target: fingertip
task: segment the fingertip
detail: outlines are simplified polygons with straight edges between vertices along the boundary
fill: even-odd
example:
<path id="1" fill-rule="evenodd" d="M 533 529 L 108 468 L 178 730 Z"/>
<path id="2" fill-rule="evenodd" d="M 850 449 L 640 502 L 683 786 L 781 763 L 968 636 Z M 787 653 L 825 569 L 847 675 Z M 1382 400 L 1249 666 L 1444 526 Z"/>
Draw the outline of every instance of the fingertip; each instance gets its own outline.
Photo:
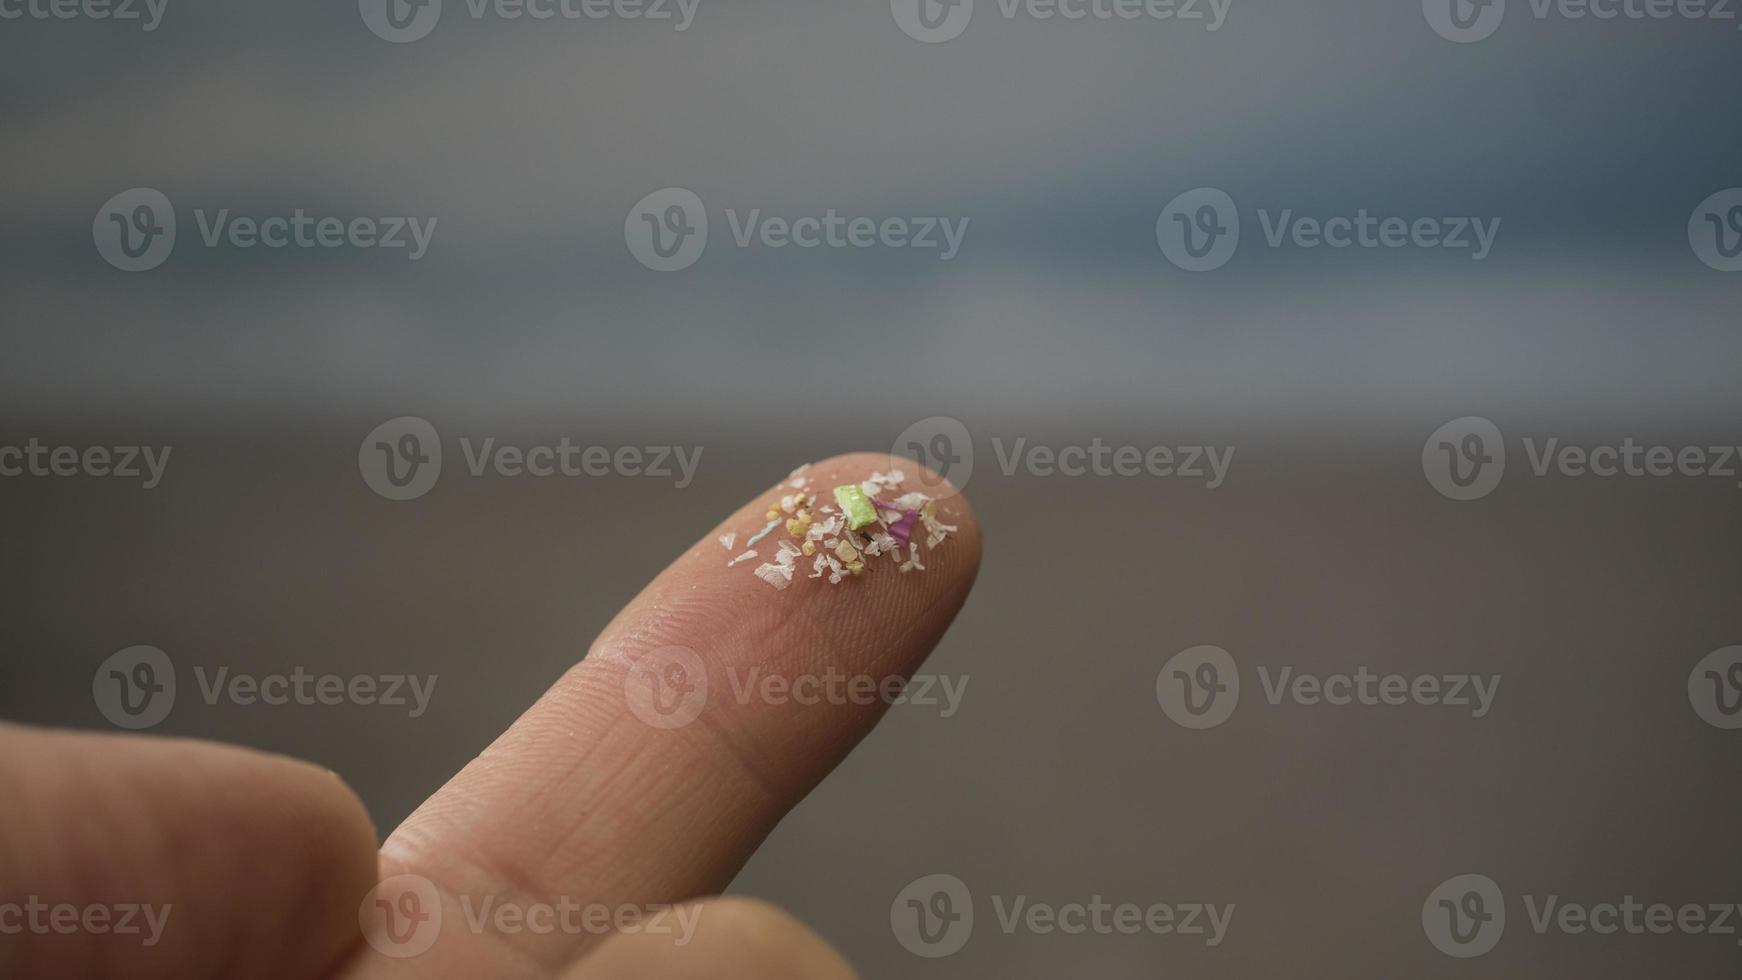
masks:
<path id="1" fill-rule="evenodd" d="M 414 813 L 389 841 L 388 851 L 441 880 L 498 880 L 540 894 L 585 893 L 634 901 L 689 896 L 723 888 L 783 814 L 826 775 L 902 696 L 912 674 L 944 635 L 974 583 L 980 558 L 980 527 L 965 498 L 933 471 L 889 454 L 861 452 L 836 456 L 797 468 L 746 503 L 668 566 L 605 627 L 585 656 L 480 757 Z M 563 942 L 527 942 L 541 960 L 561 955 Z M 663 855 L 656 867 L 623 856 L 634 852 Z M 855 507 L 865 523 L 851 529 L 846 518 Z"/>

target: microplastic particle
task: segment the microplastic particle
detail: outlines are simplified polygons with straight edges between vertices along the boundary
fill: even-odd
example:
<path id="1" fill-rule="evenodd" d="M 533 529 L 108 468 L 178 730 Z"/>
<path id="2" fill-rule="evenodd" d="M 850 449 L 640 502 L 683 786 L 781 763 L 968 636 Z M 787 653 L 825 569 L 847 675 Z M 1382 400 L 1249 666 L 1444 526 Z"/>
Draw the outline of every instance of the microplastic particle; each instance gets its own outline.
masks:
<path id="1" fill-rule="evenodd" d="M 858 485 L 849 484 L 833 488 L 833 495 L 842 512 L 846 516 L 848 529 L 857 530 L 876 523 L 878 519 L 874 505 Z"/>

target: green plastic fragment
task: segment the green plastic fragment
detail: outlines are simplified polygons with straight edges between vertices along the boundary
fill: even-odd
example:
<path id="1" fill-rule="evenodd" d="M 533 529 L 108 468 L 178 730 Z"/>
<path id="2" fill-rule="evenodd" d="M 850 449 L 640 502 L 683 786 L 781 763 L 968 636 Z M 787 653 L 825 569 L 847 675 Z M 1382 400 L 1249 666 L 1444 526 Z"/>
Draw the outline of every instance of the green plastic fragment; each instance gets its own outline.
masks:
<path id="1" fill-rule="evenodd" d="M 833 495 L 845 518 L 849 529 L 857 530 L 877 522 L 878 518 L 873 504 L 858 485 L 843 485 L 833 488 Z"/>

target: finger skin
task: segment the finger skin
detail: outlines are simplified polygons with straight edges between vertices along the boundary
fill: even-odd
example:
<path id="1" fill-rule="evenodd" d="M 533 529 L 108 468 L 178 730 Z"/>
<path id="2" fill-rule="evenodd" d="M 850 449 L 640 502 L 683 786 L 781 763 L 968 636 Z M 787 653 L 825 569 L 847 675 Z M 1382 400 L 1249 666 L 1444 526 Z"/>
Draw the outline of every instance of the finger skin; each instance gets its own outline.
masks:
<path id="1" fill-rule="evenodd" d="M 765 696 L 757 685 L 765 678 L 865 677 L 871 683 L 908 676 L 937 643 L 966 597 L 979 568 L 980 532 L 964 498 L 947 489 L 936 493 L 939 519 L 960 529 L 933 550 L 921 552 L 927 571 L 903 574 L 889 561 L 837 586 L 807 578 L 808 561 L 784 592 L 757 580 L 750 568 L 773 555 L 774 537 L 763 542 L 759 559 L 727 568 L 785 488 L 784 482 L 759 495 L 679 557 L 608 625 L 583 661 L 570 670 L 496 742 L 407 820 L 383 848 L 384 871 L 428 875 L 446 895 L 540 901 L 575 895 L 584 901 L 628 905 L 681 901 L 722 890 L 780 818 L 866 734 L 887 707 L 886 701 L 799 703 L 798 699 Z M 640 661 L 674 645 L 695 652 L 708 678 L 707 702 L 693 722 L 676 728 L 655 728 L 630 708 L 628 693 Z M 913 463 L 880 454 L 853 454 L 814 464 L 807 473 L 817 494 L 896 466 L 919 480 Z M 571 961 L 600 937 L 587 935 L 501 937 L 513 957 L 554 967 Z M 728 553 L 715 538 L 736 531 L 739 545 Z"/>
<path id="2" fill-rule="evenodd" d="M 82 734 L 0 725 L 0 799 L 5 801 L 6 820 L 0 842 L 0 903 L 60 905 L 111 910 L 68 931 L 34 928 L 10 914 L 0 921 L 0 977 L 178 978 L 294 978 L 302 980 L 329 972 L 356 941 L 355 897 L 368 888 L 376 873 L 376 835 L 362 804 L 334 773 L 308 763 L 214 743 L 156 737 Z M 159 909 L 155 941 L 147 915 L 132 914 L 137 934 L 120 934 L 127 905 Z"/>
<path id="3" fill-rule="evenodd" d="M 825 980 L 855 980 L 857 973 L 825 940 L 783 910 L 762 901 L 738 898 L 720 898 L 687 907 L 684 912 L 694 915 L 695 932 L 687 937 L 677 930 L 659 935 L 646 931 L 611 936 L 571 972 L 565 980 Z"/>

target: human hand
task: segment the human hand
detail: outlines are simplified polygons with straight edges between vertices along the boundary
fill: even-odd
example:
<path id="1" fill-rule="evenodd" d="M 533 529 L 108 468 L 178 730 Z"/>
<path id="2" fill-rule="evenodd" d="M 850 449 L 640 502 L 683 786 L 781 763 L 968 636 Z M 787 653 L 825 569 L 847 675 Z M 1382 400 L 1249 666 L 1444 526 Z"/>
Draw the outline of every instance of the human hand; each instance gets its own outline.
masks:
<path id="1" fill-rule="evenodd" d="M 269 980 L 433 978 L 841 978 L 854 972 L 825 942 L 788 915 L 758 901 L 700 898 L 723 890 L 779 820 L 846 755 L 888 707 L 884 699 L 810 702 L 731 697 L 722 672 L 755 668 L 788 678 L 831 672 L 879 679 L 908 676 L 936 644 L 971 589 L 980 556 L 979 530 L 965 501 L 927 473 L 919 482 L 937 488 L 937 519 L 958 529 L 924 557 L 925 570 L 905 575 L 887 555 L 837 585 L 800 575 L 779 591 L 752 574 L 753 560 L 730 568 L 719 535 L 761 528 L 786 484 L 760 495 L 678 558 L 608 624 L 587 654 L 495 742 L 424 803 L 380 845 L 362 803 L 334 773 L 314 765 L 231 746 L 181 739 L 81 734 L 0 726 L 0 799 L 8 816 L 0 863 L 0 977 Z M 670 727 L 634 702 L 645 671 L 671 662 L 688 650 L 721 696 L 705 697 L 691 720 Z M 506 929 L 487 910 L 572 907 L 636 911 L 643 920 L 627 931 L 596 928 Z M 855 453 L 807 469 L 813 494 L 897 466 L 916 474 L 912 462 Z M 84 917 L 62 930 L 59 906 L 106 918 L 100 929 Z M 132 934 L 116 929 L 124 905 L 158 910 L 138 913 Z M 26 895 L 42 907 L 2 914 Z"/>

